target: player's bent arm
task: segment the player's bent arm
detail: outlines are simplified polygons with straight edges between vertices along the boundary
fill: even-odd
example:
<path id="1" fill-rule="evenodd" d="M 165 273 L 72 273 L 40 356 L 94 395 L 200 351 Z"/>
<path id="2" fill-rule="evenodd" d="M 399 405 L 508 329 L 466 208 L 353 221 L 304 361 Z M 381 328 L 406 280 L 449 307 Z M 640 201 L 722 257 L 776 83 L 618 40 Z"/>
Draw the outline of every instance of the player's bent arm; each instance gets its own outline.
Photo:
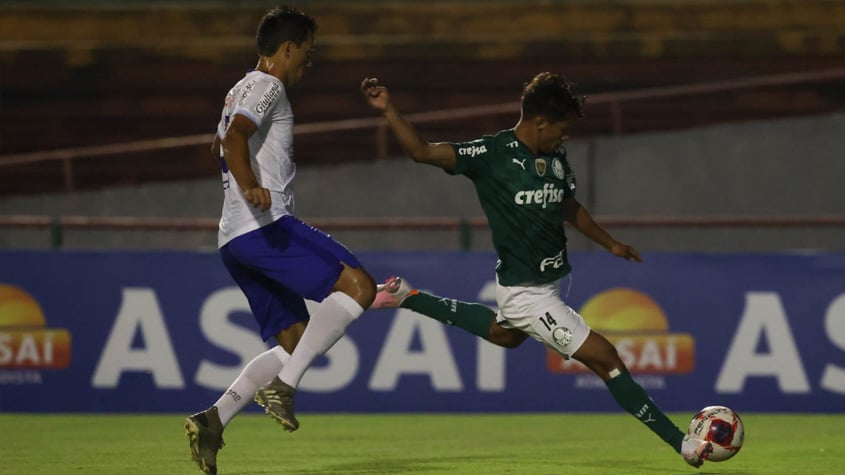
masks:
<path id="1" fill-rule="evenodd" d="M 562 203 L 563 218 L 576 228 L 580 232 L 590 239 L 610 251 L 616 241 L 610 234 L 595 221 L 589 211 L 584 207 L 574 198 L 566 198 Z"/>
<path id="2" fill-rule="evenodd" d="M 252 206 L 264 211 L 270 209 L 272 202 L 270 191 L 266 188 L 261 187 L 251 166 L 248 141 L 250 137 L 257 129 L 257 125 L 242 115 L 236 114 L 227 129 L 222 142 L 225 160 L 228 168 L 243 193 L 245 198 Z"/>
<path id="3" fill-rule="evenodd" d="M 222 145 L 227 166 L 238 184 L 244 192 L 253 188 L 260 187 L 254 172 L 251 168 L 249 152 L 248 141 L 252 134 L 257 130 L 257 126 L 253 122 L 242 115 L 236 114 L 230 123 L 222 140 Z"/>
<path id="4" fill-rule="evenodd" d="M 574 198 L 565 198 L 562 204 L 562 212 L 564 219 L 571 224 L 583 234 L 615 255 L 630 261 L 639 262 L 643 262 L 639 253 L 634 247 L 616 240 L 602 227 L 594 220 L 588 210 L 584 207 Z"/>
<path id="5" fill-rule="evenodd" d="M 411 124 L 402 116 L 391 103 L 384 111 L 384 115 L 390 127 L 404 151 L 416 162 L 423 163 L 438 167 L 447 171 L 454 171 L 456 164 L 456 157 L 453 147 L 447 143 L 430 143 L 422 139 Z"/>

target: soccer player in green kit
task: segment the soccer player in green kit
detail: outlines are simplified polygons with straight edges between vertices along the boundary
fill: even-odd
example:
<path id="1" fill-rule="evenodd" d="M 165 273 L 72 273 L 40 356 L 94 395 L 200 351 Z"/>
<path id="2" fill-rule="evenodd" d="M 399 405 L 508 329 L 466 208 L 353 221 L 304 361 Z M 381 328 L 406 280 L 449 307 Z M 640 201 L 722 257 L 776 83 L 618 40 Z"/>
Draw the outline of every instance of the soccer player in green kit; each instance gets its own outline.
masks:
<path id="1" fill-rule="evenodd" d="M 636 249 L 615 239 L 597 223 L 575 197 L 576 182 L 562 145 L 567 138 L 571 123 L 583 116 L 583 97 L 574 93 L 572 83 L 558 75 L 545 72 L 537 75 L 524 87 L 521 99 L 521 116 L 515 127 L 463 143 L 431 143 L 421 138 L 391 102 L 388 90 L 374 78 L 363 79 L 361 90 L 370 105 L 382 113 L 403 149 L 414 161 L 438 167 L 453 175 L 464 175 L 473 182 L 481 205 L 488 219 L 494 246 L 499 257 L 496 268 L 498 313 L 478 304 L 459 302 L 452 308 L 443 307 L 439 297 L 415 291 L 402 278 L 392 277 L 382 286 L 371 309 L 401 306 L 462 328 L 501 346 L 514 347 L 530 336 L 567 358 L 573 358 L 585 365 L 604 381 L 617 403 L 652 430 L 694 467 L 700 467 L 712 449 L 711 443 L 689 437 L 665 416 L 639 384 L 634 381 L 613 345 L 601 334 L 590 329 L 579 314 L 563 302 L 560 293 L 561 279 L 570 273 L 563 220 L 567 221 L 582 233 L 615 255 L 631 261 L 642 262 Z"/>

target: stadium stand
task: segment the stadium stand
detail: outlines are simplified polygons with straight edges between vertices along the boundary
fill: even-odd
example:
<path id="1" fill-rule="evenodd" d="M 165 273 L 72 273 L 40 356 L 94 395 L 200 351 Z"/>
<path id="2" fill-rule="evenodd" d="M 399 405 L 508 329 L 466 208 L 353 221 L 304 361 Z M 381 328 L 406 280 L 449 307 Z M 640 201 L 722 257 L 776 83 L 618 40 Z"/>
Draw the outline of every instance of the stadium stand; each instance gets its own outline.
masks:
<path id="1" fill-rule="evenodd" d="M 829 69 L 845 64 L 845 2 L 822 0 L 791 2 L 773 0 L 669 2 L 657 0 L 506 2 L 405 2 L 315 1 L 307 9 L 321 21 L 318 56 L 307 84 L 293 94 L 299 124 L 371 116 L 357 94 L 357 84 L 365 75 L 377 75 L 402 94 L 400 106 L 409 113 L 439 108 L 510 103 L 524 80 L 542 69 L 563 72 L 577 80 L 586 94 Z M 0 196 L 67 189 L 63 162 L 53 161 L 3 166 L 4 158 L 43 151 L 212 132 L 224 92 L 243 70 L 253 66 L 252 27 L 264 8 L 247 3 L 193 2 L 140 4 L 109 2 L 108 7 L 24 6 L 0 8 Z M 624 132 L 675 129 L 722 122 L 826 113 L 845 109 L 845 90 L 838 79 L 627 103 L 624 110 Z M 218 169 L 204 145 L 73 161 L 75 189 L 214 176 Z M 354 130 L 298 137 L 298 163 L 302 166 L 375 159 L 374 134 Z M 460 139 L 500 127 L 500 117 L 427 123 L 424 132 L 443 139 Z M 577 132 L 582 136 L 619 133 L 609 105 L 595 105 Z M 386 155 L 399 154 L 392 143 Z"/>

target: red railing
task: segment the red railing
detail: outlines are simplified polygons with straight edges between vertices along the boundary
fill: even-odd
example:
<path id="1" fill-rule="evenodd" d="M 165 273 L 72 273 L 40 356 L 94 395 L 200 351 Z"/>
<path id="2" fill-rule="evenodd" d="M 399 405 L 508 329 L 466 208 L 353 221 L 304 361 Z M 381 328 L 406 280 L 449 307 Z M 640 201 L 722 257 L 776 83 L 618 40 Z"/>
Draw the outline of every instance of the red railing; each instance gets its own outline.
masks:
<path id="1" fill-rule="evenodd" d="M 634 101 L 732 91 L 761 87 L 845 80 L 845 67 L 824 70 L 777 74 L 748 78 L 664 87 L 659 87 L 620 92 L 597 93 L 590 96 L 590 104 L 609 104 L 611 109 L 611 130 L 618 134 L 624 131 L 623 104 Z M 74 190 L 72 160 L 104 156 L 119 156 L 133 153 L 194 146 L 209 146 L 214 134 L 198 134 L 93 146 L 79 147 L 0 156 L 0 167 L 50 161 L 62 161 L 65 190 Z M 383 159 L 387 157 L 387 125 L 380 116 L 321 122 L 297 125 L 294 131 L 296 135 L 367 129 L 374 129 L 376 137 L 376 158 Z M 473 118 L 519 112 L 519 102 L 509 103 L 457 108 L 409 114 L 405 118 L 416 124 Z"/>
<path id="2" fill-rule="evenodd" d="M 622 104 L 632 101 L 729 91 L 758 87 L 841 80 L 845 79 L 845 67 L 828 70 L 769 75 L 760 77 L 619 92 L 591 94 L 591 103 L 611 104 L 612 131 L 623 132 Z M 0 215 L 0 227 L 51 229 L 53 247 L 60 247 L 64 230 L 71 229 L 186 231 L 212 232 L 217 229 L 217 218 L 181 218 L 97 216 Z M 821 216 L 678 216 L 599 217 L 600 222 L 608 227 L 649 228 L 663 227 L 706 228 L 745 227 L 762 228 L 845 227 L 845 216 L 825 215 Z M 48 161 L 63 161 L 66 189 L 74 189 L 71 160 L 200 145 L 205 146 L 212 140 L 212 133 L 112 144 L 0 156 L 0 167 Z M 402 218 L 314 218 L 307 221 L 322 229 L 334 231 L 401 230 L 458 230 L 464 243 L 472 229 L 484 229 L 488 225 L 485 218 L 439 217 L 406 217 Z M 385 158 L 387 153 L 387 130 L 385 121 L 378 117 L 364 118 L 303 124 L 295 128 L 295 134 L 312 134 L 346 130 L 375 129 L 378 158 Z M 422 123 L 481 117 L 518 111 L 519 102 L 408 114 L 406 118 L 415 123 Z"/>
<path id="3" fill-rule="evenodd" d="M 64 232 L 69 229 L 143 231 L 217 232 L 218 222 L 217 218 L 94 216 L 0 215 L 0 227 L 50 229 L 51 246 L 59 249 L 62 245 Z M 783 216 L 750 215 L 738 216 L 705 215 L 701 216 L 600 216 L 595 218 L 604 226 L 611 228 L 763 228 L 845 228 L 845 215 Z M 487 230 L 487 219 L 480 217 L 384 217 L 380 218 L 306 218 L 309 224 L 328 231 L 424 231 L 453 230 L 460 233 L 461 249 L 468 249 L 472 230 Z"/>

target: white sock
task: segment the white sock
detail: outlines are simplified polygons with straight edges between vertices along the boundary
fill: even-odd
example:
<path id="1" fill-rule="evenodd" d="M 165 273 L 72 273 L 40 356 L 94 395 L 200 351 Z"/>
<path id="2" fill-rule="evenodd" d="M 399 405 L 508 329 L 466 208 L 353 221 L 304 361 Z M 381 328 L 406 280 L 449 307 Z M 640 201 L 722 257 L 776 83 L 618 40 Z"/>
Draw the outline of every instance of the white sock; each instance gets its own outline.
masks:
<path id="1" fill-rule="evenodd" d="M 280 379 L 294 388 L 298 387 L 301 377 L 316 357 L 326 352 L 344 335 L 345 329 L 351 322 L 358 318 L 364 310 L 356 301 L 346 294 L 341 292 L 333 292 L 320 303 L 309 322 L 289 361 L 284 366 L 279 374 Z"/>
<path id="2" fill-rule="evenodd" d="M 256 391 L 271 380 L 282 370 L 284 362 L 290 357 L 279 345 L 260 354 L 251 360 L 243 369 L 239 375 L 215 404 L 222 424 L 225 427 L 231 419 L 251 401 Z"/>
<path id="3" fill-rule="evenodd" d="M 283 365 L 287 363 L 291 356 L 286 350 L 279 345 L 275 345 L 271 350 L 282 364 Z M 269 378 L 271 379 L 277 375 L 278 375 L 278 371 Z"/>

